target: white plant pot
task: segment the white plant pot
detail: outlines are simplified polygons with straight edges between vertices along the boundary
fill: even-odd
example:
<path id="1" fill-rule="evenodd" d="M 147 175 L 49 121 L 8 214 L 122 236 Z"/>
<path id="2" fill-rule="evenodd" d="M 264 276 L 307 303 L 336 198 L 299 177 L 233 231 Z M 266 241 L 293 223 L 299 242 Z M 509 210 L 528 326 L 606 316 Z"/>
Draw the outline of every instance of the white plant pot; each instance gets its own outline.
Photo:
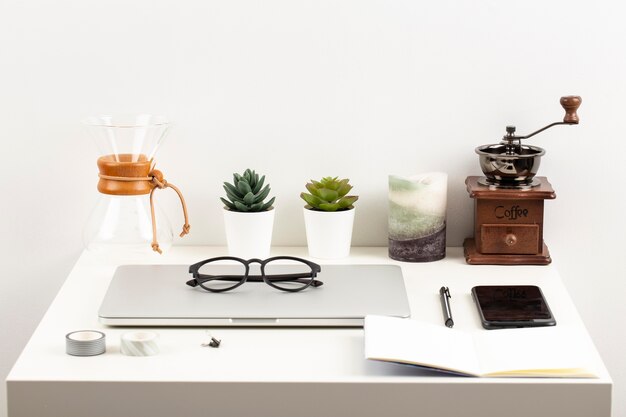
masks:
<path id="1" fill-rule="evenodd" d="M 224 209 L 224 222 L 229 255 L 246 259 L 256 258 L 263 259 L 268 258 L 270 254 L 273 227 L 275 212 L 273 206 L 270 210 L 259 212 L 237 212 Z"/>
<path id="2" fill-rule="evenodd" d="M 351 241 L 355 212 L 354 208 L 349 210 L 333 212 L 329 212 L 317 211 L 304 208 L 304 216 L 307 240 L 309 255 L 314 258 L 331 259 L 337 259 L 347 257 L 350 253 Z"/>

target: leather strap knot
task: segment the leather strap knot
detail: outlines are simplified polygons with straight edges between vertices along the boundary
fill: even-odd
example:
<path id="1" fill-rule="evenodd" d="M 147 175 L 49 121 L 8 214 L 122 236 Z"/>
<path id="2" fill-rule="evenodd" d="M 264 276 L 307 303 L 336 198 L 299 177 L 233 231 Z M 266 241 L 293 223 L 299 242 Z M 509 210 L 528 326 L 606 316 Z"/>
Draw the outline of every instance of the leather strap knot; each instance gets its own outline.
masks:
<path id="1" fill-rule="evenodd" d="M 167 182 L 164 178 L 164 177 L 161 171 L 157 170 L 153 170 L 148 174 L 151 179 L 151 182 L 153 186 L 159 188 L 159 189 L 163 189 L 167 187 Z"/>

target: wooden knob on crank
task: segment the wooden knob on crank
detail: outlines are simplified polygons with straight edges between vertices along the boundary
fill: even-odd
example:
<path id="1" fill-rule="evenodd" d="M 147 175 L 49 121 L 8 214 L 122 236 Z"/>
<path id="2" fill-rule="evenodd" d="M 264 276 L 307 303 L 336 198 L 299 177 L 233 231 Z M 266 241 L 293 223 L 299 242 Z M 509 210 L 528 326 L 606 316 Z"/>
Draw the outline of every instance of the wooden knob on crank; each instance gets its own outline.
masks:
<path id="1" fill-rule="evenodd" d="M 573 124 L 579 124 L 579 118 L 577 114 L 577 110 L 581 104 L 582 100 L 580 96 L 564 96 L 560 98 L 560 103 L 566 112 L 563 121 L 564 123 Z"/>

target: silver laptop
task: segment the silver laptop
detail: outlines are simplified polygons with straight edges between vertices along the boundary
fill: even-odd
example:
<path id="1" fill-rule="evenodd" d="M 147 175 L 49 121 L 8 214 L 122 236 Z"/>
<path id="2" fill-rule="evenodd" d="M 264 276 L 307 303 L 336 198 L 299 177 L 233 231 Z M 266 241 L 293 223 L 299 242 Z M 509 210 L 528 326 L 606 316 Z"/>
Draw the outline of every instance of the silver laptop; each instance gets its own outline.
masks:
<path id="1" fill-rule="evenodd" d="M 263 282 L 248 282 L 230 291 L 218 293 L 209 292 L 199 287 L 190 287 L 185 283 L 192 278 L 186 265 L 125 265 L 117 268 L 99 311 L 100 321 L 104 324 L 116 326 L 330 326 L 361 327 L 365 316 L 371 314 L 401 317 L 408 317 L 410 312 L 401 269 L 394 265 L 323 265 L 316 279 L 322 281 L 324 285 L 317 287 L 309 287 L 299 292 L 285 292 L 272 287 Z"/>

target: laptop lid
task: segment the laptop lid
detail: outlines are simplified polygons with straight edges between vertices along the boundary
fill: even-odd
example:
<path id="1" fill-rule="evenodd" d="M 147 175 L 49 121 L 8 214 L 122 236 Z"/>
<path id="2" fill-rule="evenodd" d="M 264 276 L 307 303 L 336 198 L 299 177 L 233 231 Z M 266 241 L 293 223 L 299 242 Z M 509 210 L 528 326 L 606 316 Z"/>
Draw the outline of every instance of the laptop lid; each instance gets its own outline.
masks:
<path id="1" fill-rule="evenodd" d="M 323 286 L 311 287 L 299 292 L 286 292 L 275 289 L 262 282 L 248 282 L 230 291 L 219 293 L 212 293 L 198 287 L 193 288 L 185 284 L 191 277 L 188 265 L 124 265 L 117 268 L 99 311 L 99 319 L 103 324 L 118 326 L 342 326 L 361 327 L 366 315 L 371 314 L 401 317 L 408 317 L 410 313 L 401 268 L 394 265 L 323 265 L 316 279 L 323 281 Z"/>

